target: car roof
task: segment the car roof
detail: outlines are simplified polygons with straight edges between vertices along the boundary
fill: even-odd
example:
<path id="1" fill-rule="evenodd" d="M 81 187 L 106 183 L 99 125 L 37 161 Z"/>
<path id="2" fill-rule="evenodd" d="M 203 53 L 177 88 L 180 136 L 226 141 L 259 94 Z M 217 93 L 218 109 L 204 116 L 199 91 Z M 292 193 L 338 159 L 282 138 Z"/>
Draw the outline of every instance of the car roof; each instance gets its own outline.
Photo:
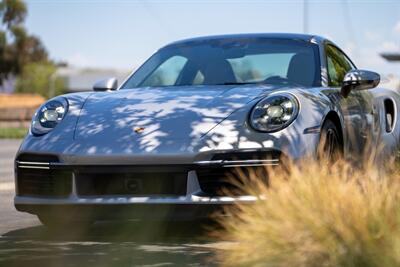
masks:
<path id="1" fill-rule="evenodd" d="M 312 41 L 319 43 L 323 40 L 327 39 L 316 35 L 307 34 L 287 33 L 247 33 L 245 34 L 229 34 L 223 35 L 205 36 L 186 39 L 181 40 L 173 42 L 167 45 L 168 46 L 172 45 L 176 45 L 193 42 L 198 42 L 210 40 L 225 40 L 234 39 L 259 38 L 282 39 L 286 39 L 301 40 L 309 42 Z"/>

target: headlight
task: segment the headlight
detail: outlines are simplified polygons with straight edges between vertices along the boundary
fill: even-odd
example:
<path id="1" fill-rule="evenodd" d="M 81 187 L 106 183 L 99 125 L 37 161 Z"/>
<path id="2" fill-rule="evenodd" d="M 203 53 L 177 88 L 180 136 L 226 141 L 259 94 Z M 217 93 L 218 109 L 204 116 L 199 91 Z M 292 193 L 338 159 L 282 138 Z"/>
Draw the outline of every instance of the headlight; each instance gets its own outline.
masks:
<path id="1" fill-rule="evenodd" d="M 35 135 L 42 135 L 49 132 L 57 126 L 63 119 L 68 110 L 68 103 L 66 99 L 62 98 L 57 98 L 57 99 L 49 101 L 40 107 L 36 113 L 32 121 L 31 128 L 31 132 Z"/>
<path id="2" fill-rule="evenodd" d="M 298 113 L 299 107 L 298 101 L 293 95 L 286 93 L 279 93 L 281 94 L 272 95 L 265 98 L 258 102 L 251 112 L 250 119 L 250 123 L 253 128 L 259 131 L 268 132 L 274 132 L 283 129 L 289 125 L 296 117 Z"/>

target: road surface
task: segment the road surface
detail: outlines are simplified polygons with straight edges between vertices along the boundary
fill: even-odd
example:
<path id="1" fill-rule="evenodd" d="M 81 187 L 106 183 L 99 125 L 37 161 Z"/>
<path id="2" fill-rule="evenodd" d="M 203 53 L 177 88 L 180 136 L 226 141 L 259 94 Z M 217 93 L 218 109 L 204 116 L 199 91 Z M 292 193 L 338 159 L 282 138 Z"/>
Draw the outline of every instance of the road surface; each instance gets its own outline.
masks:
<path id="1" fill-rule="evenodd" d="M 105 266 L 114 266 L 118 267 L 127 266 L 211 266 L 215 265 L 214 252 L 222 244 L 205 237 L 204 226 L 196 223 L 153 223 L 153 224 L 133 222 L 128 223 L 104 222 L 97 223 L 89 229 L 63 229 L 57 232 L 51 231 L 41 225 L 35 216 L 25 213 L 16 212 L 13 205 L 14 187 L 13 164 L 14 157 L 21 140 L 0 140 L 0 266 L 14 267 L 19 266 Z"/>

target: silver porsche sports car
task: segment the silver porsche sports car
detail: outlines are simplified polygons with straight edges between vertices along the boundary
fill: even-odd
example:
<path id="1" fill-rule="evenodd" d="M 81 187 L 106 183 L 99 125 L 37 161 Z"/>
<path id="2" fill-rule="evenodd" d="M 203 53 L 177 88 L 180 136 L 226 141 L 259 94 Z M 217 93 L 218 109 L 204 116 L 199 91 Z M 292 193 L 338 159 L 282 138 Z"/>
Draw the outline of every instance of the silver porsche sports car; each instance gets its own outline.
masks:
<path id="1" fill-rule="evenodd" d="M 373 72 L 358 69 L 345 53 L 332 42 L 319 36 L 294 34 L 245 34 L 196 38 L 175 42 L 160 49 L 119 86 L 114 78 L 95 83 L 93 92 L 69 94 L 55 97 L 41 106 L 33 118 L 31 127 L 16 156 L 15 164 L 16 182 L 15 208 L 20 211 L 36 214 L 44 224 L 71 221 L 83 221 L 107 218 L 185 219 L 206 217 L 214 209 L 223 205 L 256 200 L 255 196 L 223 194 L 227 173 L 238 167 L 252 167 L 280 165 L 288 158 L 296 160 L 309 156 L 316 156 L 322 139 L 326 140 L 322 150 L 329 155 L 338 151 L 346 157 L 361 156 L 367 143 L 382 146 L 385 153 L 391 154 L 398 148 L 400 129 L 398 122 L 400 98 L 395 91 L 377 88 L 381 77 Z"/>

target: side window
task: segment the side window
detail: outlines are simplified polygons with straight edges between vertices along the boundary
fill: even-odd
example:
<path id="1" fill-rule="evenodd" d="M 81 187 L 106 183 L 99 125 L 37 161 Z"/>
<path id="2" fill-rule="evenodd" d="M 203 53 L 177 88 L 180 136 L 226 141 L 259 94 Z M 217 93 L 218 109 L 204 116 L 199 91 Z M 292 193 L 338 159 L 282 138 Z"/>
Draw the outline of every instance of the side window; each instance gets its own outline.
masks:
<path id="1" fill-rule="evenodd" d="M 173 86 L 176 82 L 184 67 L 187 61 L 186 57 L 178 56 L 173 56 L 165 61 L 150 75 L 142 82 L 141 86 Z"/>
<path id="2" fill-rule="evenodd" d="M 347 72 L 355 68 L 348 58 L 340 50 L 335 47 L 331 45 L 327 45 L 326 48 L 327 60 L 327 64 L 329 80 L 329 85 L 335 87 L 340 87 L 342 83 L 344 77 Z"/>

